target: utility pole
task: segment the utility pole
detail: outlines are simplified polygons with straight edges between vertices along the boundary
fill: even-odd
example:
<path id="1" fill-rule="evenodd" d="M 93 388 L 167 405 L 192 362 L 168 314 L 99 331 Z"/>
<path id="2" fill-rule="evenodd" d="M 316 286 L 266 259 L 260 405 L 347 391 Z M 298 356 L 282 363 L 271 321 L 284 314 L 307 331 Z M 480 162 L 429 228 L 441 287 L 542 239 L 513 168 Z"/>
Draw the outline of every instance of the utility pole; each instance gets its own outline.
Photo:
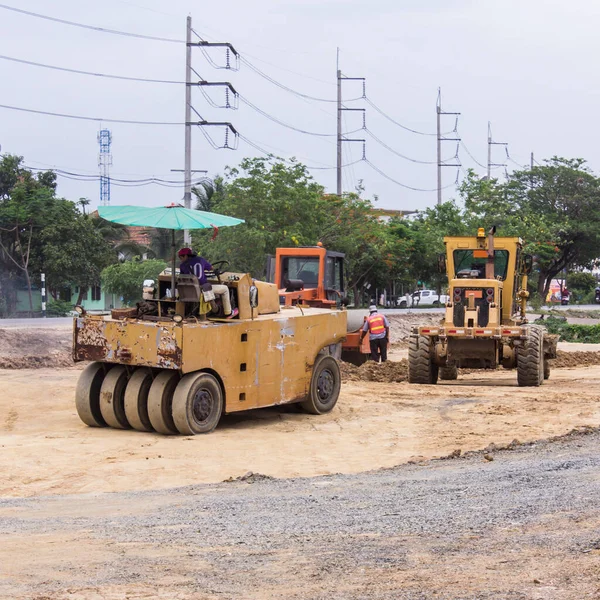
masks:
<path id="1" fill-rule="evenodd" d="M 230 122 L 210 122 L 204 119 L 192 105 L 192 86 L 224 86 L 227 91 L 227 97 L 226 108 L 231 108 L 229 101 L 229 91 L 237 98 L 238 94 L 234 87 L 228 82 L 209 82 L 202 78 L 192 67 L 192 47 L 226 47 L 227 59 L 226 69 L 231 69 L 230 59 L 232 53 L 236 61 L 239 61 L 239 54 L 230 43 L 212 43 L 201 39 L 197 42 L 192 42 L 192 34 L 199 35 L 192 29 L 192 17 L 188 16 L 186 22 L 186 38 L 185 115 L 184 160 L 184 204 L 185 208 L 191 209 L 192 172 L 206 172 L 205 170 L 192 170 L 191 165 L 192 143 L 192 126 L 217 126 L 226 128 L 224 147 L 230 148 L 229 141 L 229 132 L 231 131 L 237 140 L 238 132 Z M 191 236 L 189 230 L 184 230 L 184 244 L 191 245 Z M 200 121 L 192 121 L 192 111 L 199 117 Z M 200 79 L 196 82 L 192 82 L 192 72 Z"/>
<path id="2" fill-rule="evenodd" d="M 487 171 L 487 175 L 488 181 L 491 180 L 491 167 L 507 167 L 506 163 L 492 163 L 492 145 L 500 145 L 506 148 L 508 145 L 508 143 L 498 142 L 493 141 L 492 133 L 491 128 L 491 122 L 488 122 L 488 152 Z"/>
<path id="3" fill-rule="evenodd" d="M 191 100 L 192 52 L 192 18 L 188 15 L 186 23 L 186 77 L 185 100 L 185 132 L 184 173 L 184 205 L 187 210 L 191 208 L 191 125 Z M 184 245 L 189 246 L 191 243 L 191 236 L 189 230 L 184 230 Z"/>
<path id="4" fill-rule="evenodd" d="M 341 197 L 343 192 L 342 185 L 342 146 L 343 142 L 363 142 L 363 157 L 364 155 L 364 149 L 365 139 L 360 139 L 346 138 L 342 131 L 342 115 L 343 111 L 354 111 L 363 113 L 363 129 L 365 126 L 365 119 L 366 109 L 362 108 L 348 108 L 343 106 L 342 99 L 342 81 L 363 81 L 363 97 L 365 89 L 365 77 L 349 77 L 343 76 L 339 66 L 339 47 L 337 51 L 337 134 L 337 196 Z"/>
<path id="5" fill-rule="evenodd" d="M 530 161 L 530 170 L 533 171 L 534 165 L 534 152 L 531 152 Z"/>
<path id="6" fill-rule="evenodd" d="M 444 115 L 452 115 L 456 116 L 456 121 L 454 129 L 455 133 L 457 129 L 458 116 L 462 113 L 454 112 L 444 112 L 442 109 L 442 105 L 441 88 L 439 88 L 436 106 L 437 122 L 437 204 L 442 205 L 442 167 L 459 167 L 461 166 L 460 162 L 454 163 L 447 163 L 442 160 L 442 142 L 447 141 L 455 141 L 459 143 L 461 139 L 457 137 L 453 138 L 443 137 L 441 130 L 441 117 Z M 458 147 L 454 158 L 458 161 Z"/>

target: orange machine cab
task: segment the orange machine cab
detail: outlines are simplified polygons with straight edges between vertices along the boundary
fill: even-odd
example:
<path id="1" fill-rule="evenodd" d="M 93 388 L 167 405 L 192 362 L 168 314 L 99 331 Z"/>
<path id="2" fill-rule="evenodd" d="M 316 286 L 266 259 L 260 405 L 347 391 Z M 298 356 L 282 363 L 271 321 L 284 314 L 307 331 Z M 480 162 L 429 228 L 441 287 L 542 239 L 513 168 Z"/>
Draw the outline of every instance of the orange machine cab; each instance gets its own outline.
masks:
<path id="1" fill-rule="evenodd" d="M 300 303 L 318 307 L 329 307 L 334 306 L 345 296 L 343 264 L 345 254 L 338 252 L 328 251 L 319 242 L 318 246 L 290 248 L 277 248 L 275 257 L 269 257 L 268 268 L 268 280 L 277 284 L 281 305 L 294 305 Z"/>

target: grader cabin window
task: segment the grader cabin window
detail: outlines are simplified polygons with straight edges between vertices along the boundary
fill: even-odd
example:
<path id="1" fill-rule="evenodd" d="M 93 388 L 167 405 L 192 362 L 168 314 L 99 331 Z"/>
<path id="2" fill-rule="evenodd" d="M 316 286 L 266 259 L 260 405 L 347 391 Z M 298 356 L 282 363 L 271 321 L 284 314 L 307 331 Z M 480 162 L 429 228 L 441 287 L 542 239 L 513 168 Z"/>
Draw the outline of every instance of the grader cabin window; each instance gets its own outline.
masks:
<path id="1" fill-rule="evenodd" d="M 488 258 L 481 256 L 476 256 L 479 251 L 471 249 L 456 249 L 453 254 L 455 269 L 455 278 L 475 278 L 480 279 L 485 278 L 485 266 Z M 509 252 L 506 250 L 495 250 L 494 257 L 494 271 L 495 277 L 504 281 L 506 277 L 509 260 Z"/>

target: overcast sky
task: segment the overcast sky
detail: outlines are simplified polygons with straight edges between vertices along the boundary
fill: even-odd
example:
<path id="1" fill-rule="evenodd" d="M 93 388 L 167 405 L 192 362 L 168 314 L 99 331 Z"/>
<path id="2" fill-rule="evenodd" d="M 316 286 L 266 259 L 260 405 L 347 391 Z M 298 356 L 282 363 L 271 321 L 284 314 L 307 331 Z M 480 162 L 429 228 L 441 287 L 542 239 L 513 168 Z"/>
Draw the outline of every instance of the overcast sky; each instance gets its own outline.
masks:
<path id="1" fill-rule="evenodd" d="M 336 47 L 340 47 L 340 66 L 345 76 L 366 77 L 367 96 L 394 120 L 419 131 L 434 133 L 437 90 L 441 86 L 444 110 L 460 113 L 458 132 L 469 150 L 482 165 L 487 162 L 487 122 L 491 120 L 494 140 L 508 143 L 509 156 L 519 164 L 528 164 L 532 150 L 537 161 L 555 155 L 586 158 L 593 170 L 600 170 L 597 154 L 599 93 L 596 59 L 600 54 L 600 3 L 592 0 L 506 0 L 502 2 L 486 0 L 226 0 L 219 2 L 196 2 L 189 0 L 4 0 L 9 6 L 90 25 L 167 38 L 185 39 L 186 15 L 192 15 L 194 29 L 208 40 L 231 42 L 243 57 L 280 83 L 311 96 L 336 99 Z M 183 80 L 185 76 L 185 45 L 101 33 L 27 16 L 0 8 L 0 55 L 73 69 L 154 79 Z M 0 104 L 93 117 L 178 122 L 184 119 L 184 86 L 133 82 L 72 74 L 0 60 L 3 83 Z M 99 124 L 0 109 L 0 144 L 3 152 L 22 155 L 30 166 L 60 168 L 77 173 L 97 174 Z M 242 64 L 239 72 L 213 69 L 199 49 L 193 49 L 193 67 L 208 81 L 231 81 L 245 98 L 275 117 L 300 129 L 336 135 L 335 103 L 305 101 L 273 85 Z M 184 126 L 107 125 L 113 136 L 113 177 L 130 179 L 153 176 L 171 180 L 184 177 L 169 170 L 183 167 Z M 195 88 L 193 106 L 209 121 L 231 121 L 246 138 L 280 156 L 297 158 L 308 165 L 334 167 L 336 160 L 335 137 L 317 137 L 294 132 L 275 124 L 241 103 L 238 111 L 211 108 Z M 369 197 L 377 196 L 380 208 L 419 209 L 436 204 L 436 192 L 405 190 L 361 162 L 344 170 L 344 190 L 352 190 L 361 179 Z M 367 107 L 366 122 L 370 131 L 399 153 L 420 161 L 436 161 L 436 137 L 412 134 L 396 126 L 362 102 L 348 102 L 347 107 Z M 415 188 L 436 188 L 436 165 L 412 163 L 392 153 L 359 130 L 352 137 L 367 137 L 366 157 L 373 165 L 395 180 Z M 259 152 L 241 141 L 236 151 L 212 149 L 198 129 L 193 132 L 193 169 L 207 169 L 211 177 Z M 159 205 L 181 200 L 183 188 L 148 187 L 113 187 L 111 204 Z M 73 200 L 87 196 L 95 207 L 99 200 L 99 183 L 59 179 L 59 194 Z M 335 192 L 335 169 L 311 172 L 329 192 Z M 344 163 L 362 158 L 362 144 L 344 144 Z M 344 118 L 346 130 L 362 128 L 360 113 L 346 112 Z M 344 83 L 345 99 L 362 95 L 361 83 Z M 484 173 L 461 147 L 462 166 Z M 457 168 L 443 168 L 444 185 L 454 184 Z M 503 146 L 494 146 L 493 162 L 507 162 Z M 451 159 L 457 146 L 454 142 L 443 143 L 443 156 Z M 453 130 L 455 117 L 444 117 L 443 131 Z M 223 52 L 211 51 L 213 61 L 223 62 Z M 456 195 L 454 185 L 444 191 L 445 200 Z M 223 142 L 221 130 L 210 130 L 216 141 Z M 212 95 L 220 102 L 223 96 L 216 91 Z M 502 177 L 503 167 L 493 172 Z"/>

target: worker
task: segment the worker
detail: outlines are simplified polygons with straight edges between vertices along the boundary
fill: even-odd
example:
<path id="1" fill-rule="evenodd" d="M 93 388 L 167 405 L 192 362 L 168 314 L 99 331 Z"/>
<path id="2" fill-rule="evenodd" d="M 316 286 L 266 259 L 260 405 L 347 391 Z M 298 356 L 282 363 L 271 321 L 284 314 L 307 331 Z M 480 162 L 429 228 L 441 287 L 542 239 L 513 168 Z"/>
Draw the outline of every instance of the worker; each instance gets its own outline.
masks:
<path id="1" fill-rule="evenodd" d="M 213 267 L 207 260 L 199 256 L 190 248 L 186 247 L 181 249 L 178 254 L 181 260 L 180 269 L 180 274 L 185 275 L 194 275 L 198 278 L 200 285 L 203 289 L 204 299 L 212 305 L 214 301 L 214 295 L 220 296 L 222 301 L 224 317 L 232 318 L 240 314 L 237 308 L 232 311 L 229 289 L 226 285 L 218 284 L 208 284 L 206 275 L 206 271 L 212 271 Z M 216 305 L 213 305 L 214 312 Z M 209 285 L 211 289 L 207 289 Z"/>
<path id="2" fill-rule="evenodd" d="M 389 322 L 385 315 L 379 314 L 375 305 L 369 307 L 370 314 L 365 321 L 361 334 L 361 344 L 368 331 L 369 337 L 371 353 L 371 357 L 375 362 L 379 363 L 380 357 L 382 363 L 387 361 L 387 348 L 389 341 Z"/>

